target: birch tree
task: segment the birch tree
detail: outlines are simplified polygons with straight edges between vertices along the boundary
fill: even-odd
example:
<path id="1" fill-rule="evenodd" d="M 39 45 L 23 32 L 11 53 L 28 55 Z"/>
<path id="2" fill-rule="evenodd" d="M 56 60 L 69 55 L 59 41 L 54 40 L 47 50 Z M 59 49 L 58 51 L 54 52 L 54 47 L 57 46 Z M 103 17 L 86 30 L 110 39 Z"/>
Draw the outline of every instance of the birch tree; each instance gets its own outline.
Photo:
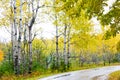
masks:
<path id="1" fill-rule="evenodd" d="M 67 50 L 66 46 L 67 40 L 67 26 L 65 22 L 64 31 L 64 46 L 63 51 L 65 64 L 66 66 L 68 62 L 67 59 Z"/>
<path id="2" fill-rule="evenodd" d="M 40 8 L 44 7 L 44 3 L 41 7 L 39 4 L 40 4 L 39 1 L 39 0 L 34 1 L 36 0 L 28 0 L 29 4 L 28 7 L 29 5 L 28 9 L 29 7 L 29 13 L 30 13 L 33 15 L 29 17 L 28 24 L 28 35 L 29 39 L 28 39 L 29 53 L 29 64 L 28 69 L 29 71 L 27 72 L 31 73 L 32 67 L 32 28 L 35 22 L 38 12 L 39 8 Z M 37 5 L 36 7 L 34 6 Z M 31 4 L 30 5 L 30 3 L 31 3 Z"/>
<path id="3" fill-rule="evenodd" d="M 10 15 L 11 13 L 10 17 L 11 15 L 10 20 L 11 32 L 11 41 L 12 49 L 11 47 L 12 59 L 12 64 L 14 60 L 13 61 L 13 57 L 14 45 L 13 43 L 14 39 L 14 34 L 13 36 L 14 32 L 13 27 L 14 29 L 13 24 L 13 1 L 11 0 L 10 7 Z"/>
<path id="4" fill-rule="evenodd" d="M 57 68 L 59 65 L 59 42 L 58 44 L 59 37 L 58 30 L 59 32 L 58 25 L 58 20 L 57 13 L 55 11 L 54 15 L 56 22 L 55 20 L 56 24 L 55 22 L 56 32 L 56 58 Z M 55 6 L 56 6 L 55 0 L 53 1 L 53 5 L 54 11 L 56 10 Z"/>
<path id="5" fill-rule="evenodd" d="M 18 61 L 19 57 L 18 50 L 17 44 L 18 46 L 17 37 L 17 19 L 16 21 L 17 17 L 16 19 L 17 13 L 16 8 L 17 10 L 16 4 L 16 0 L 14 0 L 13 3 L 13 9 L 14 7 L 13 11 L 14 9 L 13 15 L 14 13 L 14 38 L 15 36 L 13 43 L 14 41 L 14 48 L 13 52 L 14 56 L 14 64 L 15 74 L 19 74 L 19 65 Z"/>
<path id="6" fill-rule="evenodd" d="M 69 61 L 70 57 L 70 41 L 71 29 L 71 25 L 69 23 L 68 27 L 68 31 L 67 36 L 68 36 L 67 41 L 68 42 L 67 45 L 67 60 L 68 58 L 67 68 L 71 67 L 70 66 L 70 59 Z"/>

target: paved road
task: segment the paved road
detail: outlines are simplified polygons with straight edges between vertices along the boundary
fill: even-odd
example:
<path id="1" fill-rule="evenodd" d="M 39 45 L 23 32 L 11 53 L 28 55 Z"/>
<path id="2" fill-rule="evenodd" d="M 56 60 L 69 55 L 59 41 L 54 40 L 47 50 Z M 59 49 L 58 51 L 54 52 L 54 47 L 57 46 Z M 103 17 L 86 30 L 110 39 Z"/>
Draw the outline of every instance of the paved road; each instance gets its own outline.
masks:
<path id="1" fill-rule="evenodd" d="M 108 76 L 108 74 L 109 74 L 115 71 L 120 70 L 120 66 L 111 66 L 107 67 L 97 68 L 92 69 L 82 70 L 70 72 L 60 74 L 48 77 L 40 79 L 38 80 L 107 80 Z"/>

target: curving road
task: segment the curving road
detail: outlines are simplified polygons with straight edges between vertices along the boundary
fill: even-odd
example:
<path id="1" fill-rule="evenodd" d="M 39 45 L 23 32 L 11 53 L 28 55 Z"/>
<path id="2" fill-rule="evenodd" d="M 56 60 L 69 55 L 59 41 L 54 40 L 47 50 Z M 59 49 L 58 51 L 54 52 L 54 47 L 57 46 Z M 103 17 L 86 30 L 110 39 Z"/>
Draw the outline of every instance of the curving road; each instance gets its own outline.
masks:
<path id="1" fill-rule="evenodd" d="M 56 75 L 45 78 L 39 79 L 37 80 L 107 80 L 108 76 L 108 74 L 109 74 L 115 71 L 120 70 L 120 66 L 110 66 L 108 67 L 96 68 L 84 70 L 75 71 L 71 72 L 68 72 Z"/>

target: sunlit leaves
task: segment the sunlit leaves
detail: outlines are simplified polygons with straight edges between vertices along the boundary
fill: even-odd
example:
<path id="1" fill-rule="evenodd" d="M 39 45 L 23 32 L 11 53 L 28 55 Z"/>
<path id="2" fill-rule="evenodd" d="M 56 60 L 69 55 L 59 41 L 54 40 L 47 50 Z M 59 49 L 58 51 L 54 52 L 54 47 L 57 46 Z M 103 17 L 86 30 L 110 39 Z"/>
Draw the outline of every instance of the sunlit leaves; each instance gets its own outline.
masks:
<path id="1" fill-rule="evenodd" d="M 116 36 L 116 34 L 118 34 L 120 30 L 120 4 L 119 6 L 120 2 L 119 0 L 116 0 L 112 7 L 111 8 L 109 12 L 101 16 L 101 24 L 104 25 L 110 25 L 110 29 L 111 28 L 108 32 L 107 30 L 108 33 L 105 34 L 111 34 L 111 36 Z"/>
<path id="2" fill-rule="evenodd" d="M 14 17 L 13 10 L 13 5 L 10 4 L 12 3 L 8 0 L 4 0 L 0 1 L 1 6 L 0 6 L 2 10 L 1 12 L 1 16 L 2 16 L 0 19 L 0 26 L 10 26 L 10 21 L 13 21 L 13 15 Z M 31 17 L 31 13 L 28 13 L 27 6 L 28 6 L 28 2 L 26 1 L 25 0 L 22 4 L 22 8 L 23 12 L 22 13 L 23 19 L 22 20 L 24 24 L 26 20 L 30 15 Z M 19 18 L 20 12 L 20 0 L 17 0 L 16 6 L 17 8 L 16 7 L 17 15 L 16 13 L 17 17 L 17 22 L 19 22 L 19 20 L 20 16 Z M 3 4 L 4 4 L 4 5 L 3 6 Z M 29 15 L 29 16 L 28 17 L 28 15 Z"/>
<path id="3" fill-rule="evenodd" d="M 88 16 L 91 18 L 93 16 L 101 16 L 103 12 L 104 8 L 103 10 L 104 4 L 105 4 L 107 0 L 87 0 L 83 1 L 84 3 L 82 4 L 84 4 L 86 8 L 85 8 L 87 11 Z"/>
<path id="4" fill-rule="evenodd" d="M 86 32 L 90 31 L 90 28 L 92 25 L 88 18 L 88 17 L 85 16 L 85 11 L 83 9 L 80 14 L 81 14 L 81 16 L 73 19 L 71 23 L 72 23 L 73 27 L 77 30 L 81 30 L 80 29 L 84 32 Z"/>
<path id="5" fill-rule="evenodd" d="M 33 50 L 36 51 L 34 50 L 38 50 L 43 53 L 45 54 L 43 55 L 48 55 L 50 53 L 55 51 L 55 46 L 54 41 L 47 39 L 48 40 L 44 39 L 35 39 L 33 42 Z"/>

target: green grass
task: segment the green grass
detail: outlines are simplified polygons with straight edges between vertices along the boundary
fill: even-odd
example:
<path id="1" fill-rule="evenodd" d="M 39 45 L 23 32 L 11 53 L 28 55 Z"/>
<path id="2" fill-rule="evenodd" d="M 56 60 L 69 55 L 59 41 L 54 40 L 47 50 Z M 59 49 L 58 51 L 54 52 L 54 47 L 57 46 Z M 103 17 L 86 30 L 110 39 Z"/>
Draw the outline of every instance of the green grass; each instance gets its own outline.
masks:
<path id="1" fill-rule="evenodd" d="M 107 80 L 120 80 L 120 71 L 116 71 L 110 74 L 109 75 L 109 79 Z"/>
<path id="2" fill-rule="evenodd" d="M 45 77 L 50 76 L 61 73 L 63 72 L 59 72 L 57 71 L 51 72 L 51 70 L 47 70 L 46 72 L 42 72 L 38 71 L 31 73 L 33 74 L 28 74 L 17 76 L 13 75 L 9 75 L 5 76 L 7 75 L 3 76 L 2 77 L 0 80 L 35 80 Z M 84 66 L 82 67 L 71 67 L 67 72 L 79 70 L 89 69 L 93 68 L 104 67 L 102 63 L 96 65 L 94 64 L 84 64 Z M 111 66 L 115 65 L 119 65 L 119 63 L 112 63 Z M 107 66 L 109 66 L 108 62 L 106 65 Z M 77 64 L 76 66 L 78 66 Z M 113 80 L 112 78 L 111 80 Z M 115 80 L 117 80 L 116 78 Z"/>
<path id="3" fill-rule="evenodd" d="M 93 64 L 89 64 L 88 66 L 88 64 L 84 64 L 84 66 L 82 67 L 75 67 L 69 68 L 71 69 L 65 72 L 67 72 L 79 70 L 89 69 L 94 68 L 104 67 L 104 65 L 102 64 L 96 64 L 98 65 Z M 51 72 L 41 75 L 39 75 L 39 76 L 26 79 L 27 80 L 34 80 L 46 77 L 50 76 L 61 73 L 62 72 L 56 72 L 58 71 L 54 72 L 50 73 Z M 106 62 L 106 66 L 109 66 L 119 65 L 119 63 L 111 63 L 111 65 L 110 65 L 107 63 Z"/>
<path id="4" fill-rule="evenodd" d="M 42 78 L 48 76 L 54 75 L 60 73 L 56 71 L 55 72 L 51 72 L 49 69 L 47 72 L 43 72 L 37 71 L 30 74 L 26 74 L 17 76 L 13 75 L 3 75 L 0 79 L 1 80 L 36 80 L 40 78 Z"/>

